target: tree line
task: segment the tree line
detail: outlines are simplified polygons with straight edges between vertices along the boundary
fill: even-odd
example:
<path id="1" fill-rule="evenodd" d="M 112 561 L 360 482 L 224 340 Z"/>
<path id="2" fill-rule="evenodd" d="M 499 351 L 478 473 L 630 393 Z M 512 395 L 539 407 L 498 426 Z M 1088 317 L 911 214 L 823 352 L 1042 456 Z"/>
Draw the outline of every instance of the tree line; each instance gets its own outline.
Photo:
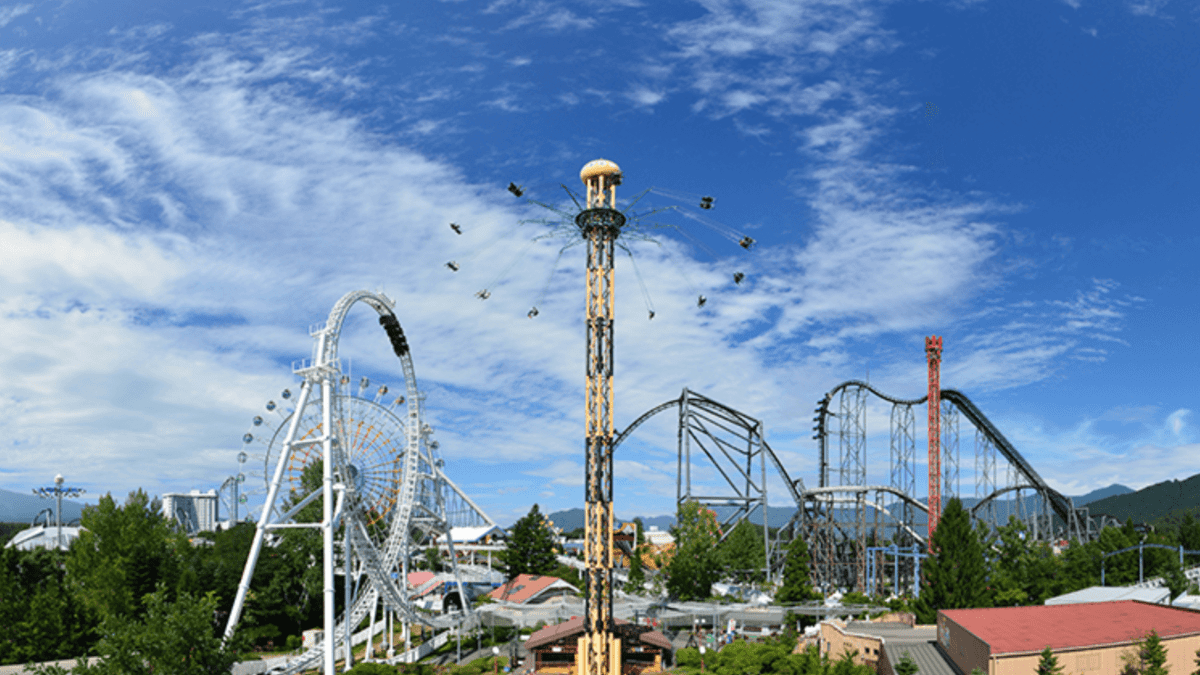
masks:
<path id="1" fill-rule="evenodd" d="M 0 625 L 7 627 L 0 641 L 0 665 L 96 656 L 102 657 L 98 666 L 77 665 L 77 673 L 225 673 L 241 654 L 254 650 L 298 646 L 302 630 L 320 625 L 322 612 L 321 537 L 316 529 L 283 529 L 261 552 L 237 632 L 229 644 L 222 645 L 222 637 L 255 532 L 255 525 L 245 522 L 225 531 L 199 533 L 194 545 L 140 488 L 121 504 L 109 494 L 83 511 L 80 534 L 66 551 L 39 549 L 25 551 L 7 547 L 0 552 Z M 322 512 L 319 498 L 298 513 L 298 522 L 318 522 Z M 309 466 L 302 479 L 308 488 L 320 483 L 320 467 Z M 287 508 L 298 499 L 295 493 L 286 498 Z"/>

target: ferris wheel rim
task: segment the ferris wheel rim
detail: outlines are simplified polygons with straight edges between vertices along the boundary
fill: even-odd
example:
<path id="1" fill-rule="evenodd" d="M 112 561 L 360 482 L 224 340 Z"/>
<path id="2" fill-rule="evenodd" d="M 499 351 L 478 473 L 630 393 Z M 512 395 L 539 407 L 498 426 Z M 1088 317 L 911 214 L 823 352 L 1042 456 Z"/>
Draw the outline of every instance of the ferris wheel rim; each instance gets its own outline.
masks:
<path id="1" fill-rule="evenodd" d="M 389 518 L 398 498 L 396 485 L 399 481 L 382 474 L 396 474 L 395 465 L 406 450 L 401 447 L 397 453 L 389 455 L 386 449 L 376 445 L 382 436 L 390 432 L 400 435 L 406 444 L 407 436 L 403 421 L 390 406 L 381 405 L 375 401 L 349 392 L 338 392 L 333 395 L 352 409 L 365 410 L 365 414 L 350 412 L 350 426 L 355 426 L 351 441 L 339 443 L 342 453 L 348 456 L 347 468 L 356 475 L 356 508 L 364 512 L 387 501 L 386 508 L 379 509 L 377 514 L 366 519 L 369 526 Z M 317 446 L 307 445 L 291 449 L 288 468 L 284 476 L 289 488 L 285 493 L 293 496 L 294 503 L 308 496 L 313 490 L 304 490 L 301 480 L 304 469 L 313 461 L 320 460 L 321 451 Z M 293 410 L 285 419 L 286 424 L 295 414 L 301 417 L 301 428 L 296 431 L 301 441 L 320 435 L 321 423 L 315 420 L 308 429 L 306 420 L 319 417 L 320 397 L 306 401 L 305 410 Z M 264 485 L 270 486 L 269 470 L 278 460 L 289 431 L 282 424 L 266 443 L 267 449 L 262 458 L 264 469 Z M 363 425 L 369 423 L 365 436 L 372 436 L 364 442 Z M 273 508 L 277 514 L 282 515 L 283 509 L 278 504 Z M 383 441 L 385 446 L 391 443 L 390 438 Z M 392 427 L 375 429 L 376 425 Z"/>

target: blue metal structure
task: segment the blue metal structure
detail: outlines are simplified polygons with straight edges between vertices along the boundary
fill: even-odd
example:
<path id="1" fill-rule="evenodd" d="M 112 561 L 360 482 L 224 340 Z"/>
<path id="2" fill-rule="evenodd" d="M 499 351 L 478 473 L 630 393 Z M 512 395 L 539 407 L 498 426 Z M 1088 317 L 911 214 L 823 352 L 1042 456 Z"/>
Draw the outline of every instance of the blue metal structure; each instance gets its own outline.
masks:
<path id="1" fill-rule="evenodd" d="M 1137 549 L 1139 552 L 1139 583 L 1144 582 L 1144 555 L 1143 548 L 1150 547 L 1162 548 L 1172 550 L 1178 549 L 1180 566 L 1183 566 L 1184 554 L 1200 554 L 1200 551 L 1190 550 L 1184 550 L 1182 545 L 1176 546 L 1169 546 L 1161 544 L 1147 544 L 1143 543 L 1136 546 L 1133 546 L 1109 553 L 1103 554 L 1102 558 L 1101 581 L 1103 587 L 1105 584 L 1105 564 L 1108 557 Z"/>
<path id="2" fill-rule="evenodd" d="M 915 570 L 913 580 L 913 589 L 914 597 L 919 597 L 920 559 L 927 558 L 928 554 L 920 553 L 920 546 L 914 543 L 911 547 L 899 547 L 895 544 L 885 547 L 867 547 L 867 589 L 875 589 L 875 559 L 874 552 L 880 552 L 886 555 L 894 556 L 893 595 L 899 596 L 899 562 L 901 557 L 910 557 L 914 559 Z"/>

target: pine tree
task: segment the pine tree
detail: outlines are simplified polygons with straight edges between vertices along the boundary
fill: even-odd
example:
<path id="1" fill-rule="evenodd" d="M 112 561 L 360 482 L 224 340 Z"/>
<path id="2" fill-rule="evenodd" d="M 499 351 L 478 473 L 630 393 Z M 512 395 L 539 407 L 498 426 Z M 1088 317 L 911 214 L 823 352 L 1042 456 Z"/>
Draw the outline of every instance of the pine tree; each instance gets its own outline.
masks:
<path id="1" fill-rule="evenodd" d="M 1198 669 L 1191 674 L 1193 675 L 1200 675 L 1200 649 L 1197 649 L 1195 653 L 1196 657 L 1194 661 Z"/>
<path id="2" fill-rule="evenodd" d="M 921 562 L 922 582 L 920 595 L 913 604 L 920 624 L 936 623 L 936 610 L 986 607 L 991 606 L 986 564 L 979 532 L 971 528 L 969 515 L 956 496 L 948 501 L 933 537 L 933 555 Z"/>
<path id="3" fill-rule="evenodd" d="M 1166 586 L 1170 592 L 1169 602 L 1173 602 L 1182 594 L 1187 591 L 1192 582 L 1186 576 L 1177 559 L 1173 558 L 1167 565 L 1167 570 L 1162 576 Z"/>
<path id="4" fill-rule="evenodd" d="M 627 583 L 625 587 L 626 592 L 638 594 L 644 592 L 645 575 L 641 558 L 642 550 L 641 546 L 635 546 L 630 561 Z"/>
<path id="5" fill-rule="evenodd" d="M 715 514 L 692 499 L 680 505 L 676 520 L 678 525 L 674 528 L 675 550 L 667 569 L 667 589 L 671 596 L 681 600 L 706 599 L 711 593 L 711 585 L 719 579 L 720 570 L 717 549 L 720 533 Z"/>
<path id="6" fill-rule="evenodd" d="M 812 587 L 809 567 L 810 559 L 807 545 L 802 536 L 795 536 L 789 544 L 784 563 L 783 582 L 781 587 L 775 596 L 775 602 L 781 604 L 803 602 L 819 597 Z"/>
<path id="7" fill-rule="evenodd" d="M 1168 668 L 1165 664 L 1167 659 L 1166 650 L 1156 632 L 1152 629 L 1139 644 L 1139 657 L 1142 664 L 1142 675 L 1168 675 Z"/>
<path id="8" fill-rule="evenodd" d="M 719 554 L 724 572 L 737 580 L 761 581 L 764 576 L 763 571 L 765 556 L 761 527 L 756 527 L 747 520 L 741 520 L 719 546 Z"/>
<path id="9" fill-rule="evenodd" d="M 1041 653 L 1041 657 L 1036 670 L 1037 675 L 1061 675 L 1063 669 L 1058 662 L 1057 657 L 1053 655 L 1051 648 L 1047 645 Z"/>
<path id="10" fill-rule="evenodd" d="M 919 672 L 919 668 L 912 658 L 909 652 L 905 650 L 901 658 L 894 668 L 897 675 L 914 675 Z"/>
<path id="11" fill-rule="evenodd" d="M 558 565 L 555 553 L 555 539 L 537 504 L 534 504 L 530 512 L 516 523 L 506 548 L 501 557 L 507 578 L 511 579 L 521 574 L 532 574 L 539 575 L 552 573 Z"/>

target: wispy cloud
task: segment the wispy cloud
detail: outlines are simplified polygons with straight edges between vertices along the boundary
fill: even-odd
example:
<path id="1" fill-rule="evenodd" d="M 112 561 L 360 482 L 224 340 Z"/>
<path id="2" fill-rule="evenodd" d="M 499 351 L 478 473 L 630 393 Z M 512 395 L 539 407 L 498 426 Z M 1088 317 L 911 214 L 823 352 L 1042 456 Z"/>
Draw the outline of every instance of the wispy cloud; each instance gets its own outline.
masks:
<path id="1" fill-rule="evenodd" d="M 1170 3 L 1170 0 L 1134 0 L 1127 3 L 1127 7 L 1132 14 L 1139 16 L 1159 17 L 1169 19 L 1170 17 L 1161 13 L 1164 8 Z"/>
<path id="2" fill-rule="evenodd" d="M 14 20 L 19 17 L 30 12 L 33 8 L 33 4 L 18 4 L 4 7 L 0 7 L 0 28 L 5 27 Z"/>
<path id="3" fill-rule="evenodd" d="M 505 23 L 504 29 L 510 30 L 530 26 L 548 29 L 553 32 L 569 30 L 585 30 L 595 26 L 595 20 L 590 17 L 582 17 L 568 9 L 544 0 L 497 0 L 486 8 L 485 13 L 509 16 L 516 15 Z"/>

